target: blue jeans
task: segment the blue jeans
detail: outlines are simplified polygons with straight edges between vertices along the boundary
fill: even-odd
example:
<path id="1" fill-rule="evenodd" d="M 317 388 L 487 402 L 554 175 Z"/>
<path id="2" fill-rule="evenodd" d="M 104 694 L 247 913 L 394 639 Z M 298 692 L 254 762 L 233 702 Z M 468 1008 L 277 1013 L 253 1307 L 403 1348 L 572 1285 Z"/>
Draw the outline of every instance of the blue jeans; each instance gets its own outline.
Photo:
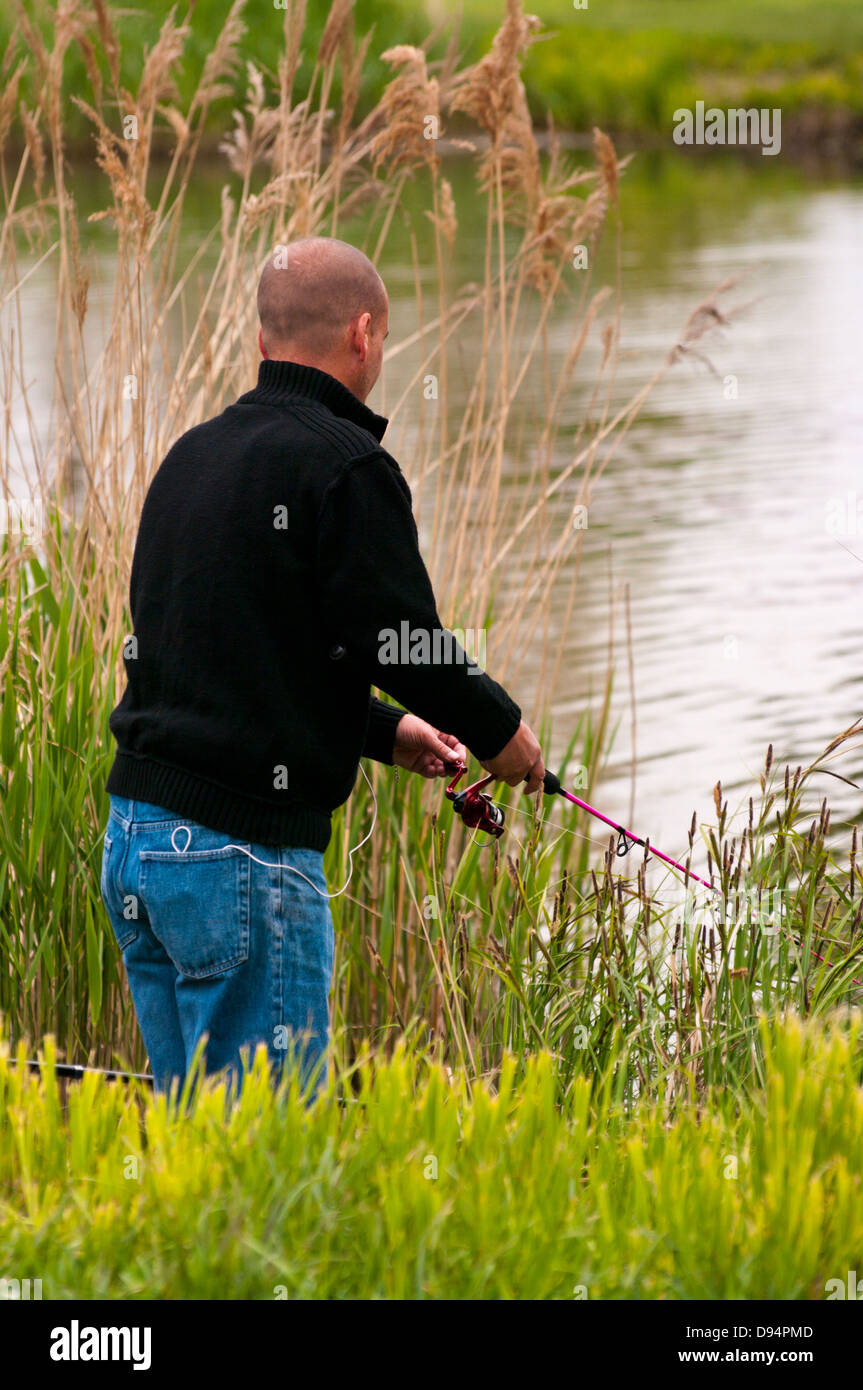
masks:
<path id="1" fill-rule="evenodd" d="M 331 915 L 321 853 L 309 849 L 271 846 L 235 840 L 160 806 L 112 795 L 103 848 L 101 891 L 128 976 L 134 1006 L 158 1091 L 167 1090 L 174 1078 L 183 1079 L 200 1038 L 206 1033 L 205 1071 L 222 1072 L 241 1085 L 243 1066 L 240 1048 L 247 1048 L 250 1062 L 257 1044 L 265 1043 L 276 1081 L 289 1058 L 298 1065 L 305 1085 L 311 1078 L 313 1091 L 324 1081 L 334 943 Z M 242 850 L 271 866 L 265 868 Z"/>

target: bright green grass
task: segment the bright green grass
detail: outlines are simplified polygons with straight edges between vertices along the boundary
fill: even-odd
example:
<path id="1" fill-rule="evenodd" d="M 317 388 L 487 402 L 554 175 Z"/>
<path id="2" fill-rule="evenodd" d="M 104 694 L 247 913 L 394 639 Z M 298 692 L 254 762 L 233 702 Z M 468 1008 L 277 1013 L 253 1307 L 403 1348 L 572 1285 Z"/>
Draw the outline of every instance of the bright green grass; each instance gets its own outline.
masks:
<path id="1" fill-rule="evenodd" d="M 722 5 L 691 0 L 593 0 L 585 11 L 547 0 L 525 1 L 524 9 L 541 17 L 547 36 L 528 53 L 523 73 L 532 113 L 542 122 L 548 109 L 561 127 L 584 132 L 596 123 L 607 129 L 669 137 L 673 110 L 702 98 L 709 104 L 780 106 L 786 119 L 803 121 L 809 137 L 847 116 L 863 116 L 863 6 L 856 0 L 730 0 Z M 406 0 L 354 0 L 357 34 L 375 29 L 364 67 L 359 110 L 368 110 L 393 70 L 379 56 L 393 44 L 423 44 L 440 16 L 451 18 L 461 9 L 460 47 L 467 61 L 476 61 L 488 48 L 506 10 L 504 0 L 443 0 L 424 9 Z M 187 100 L 224 25 L 230 0 L 197 0 L 177 82 L 180 98 Z M 171 0 L 154 0 L 144 9 L 124 10 L 118 22 L 123 45 L 122 80 L 130 92 L 138 89 L 143 49 L 152 49 Z M 262 11 L 246 6 L 242 56 L 267 71 L 281 42 L 284 11 L 266 6 Z M 310 65 L 331 6 L 328 0 L 310 0 L 296 97 L 305 95 Z M 90 98 L 89 83 L 79 48 L 73 41 L 64 59 L 64 91 Z M 88 122 L 68 100 L 64 126 L 73 146 L 89 153 L 92 147 Z M 231 127 L 235 96 L 215 101 L 208 122 L 214 144 Z M 16 26 L 12 8 L 0 11 L 0 51 L 5 48 Z M 442 58 L 448 33 L 441 34 L 429 50 L 430 60 Z M 43 31 L 51 32 L 51 4 L 43 8 Z M 24 75 L 24 91 L 34 96 L 33 75 Z M 100 53 L 96 28 L 88 37 Z M 26 0 L 26 12 L 39 13 L 32 0 Z"/>
<path id="2" fill-rule="evenodd" d="M 533 7 L 554 35 L 533 46 L 524 65 L 525 81 L 534 114 L 539 119 L 547 107 L 561 127 L 580 130 L 596 124 L 611 130 L 650 133 L 670 139 L 674 111 L 703 99 L 707 105 L 781 108 L 785 122 L 811 132 L 827 128 L 843 116 L 861 115 L 863 106 L 863 8 L 851 0 L 839 0 L 823 5 L 811 0 L 769 0 L 765 3 L 696 4 L 681 0 L 640 3 L 636 0 L 609 0 L 583 11 L 558 9 L 541 3 Z M 495 25 L 495 7 L 488 5 L 488 35 Z"/>
<path id="3" fill-rule="evenodd" d="M 560 1109 L 549 1055 L 534 1057 L 516 1085 L 514 1064 L 505 1063 L 496 1093 L 422 1059 L 398 1052 L 390 1063 L 359 1068 L 353 1097 L 340 1107 L 334 1087 L 308 1111 L 294 1090 L 273 1098 L 262 1070 L 252 1074 L 238 1107 L 226 1119 L 224 1091 L 209 1085 L 181 1119 L 162 1101 L 138 1098 L 93 1076 L 70 1088 L 66 1120 L 50 1069 L 44 1082 L 0 1058 L 0 1238 L 6 1277 L 41 1278 L 43 1298 L 470 1298 L 822 1299 L 827 1281 L 858 1267 L 863 1240 L 863 1098 L 859 1070 L 860 1017 L 821 1026 L 792 1019 L 763 1029 L 766 1083 L 744 1103 L 728 1088 L 711 1089 L 697 1113 L 688 1102 L 669 1117 L 661 1105 L 640 1105 L 624 1118 L 601 1080 L 579 1079 Z"/>
<path id="4" fill-rule="evenodd" d="M 856 0 L 739 0 L 712 3 L 708 0 L 591 0 L 585 10 L 576 9 L 572 3 L 558 4 L 548 0 L 525 1 L 524 10 L 537 14 L 548 28 L 560 30 L 573 24 L 592 30 L 666 31 L 695 36 L 725 36 L 742 44 L 751 41 L 784 43 L 803 40 L 845 47 L 863 40 L 863 11 Z M 488 25 L 494 25 L 504 8 L 504 0 L 470 0 L 464 8 L 475 23 L 481 15 Z M 456 0 L 444 0 L 444 8 L 451 13 L 457 8 Z"/>

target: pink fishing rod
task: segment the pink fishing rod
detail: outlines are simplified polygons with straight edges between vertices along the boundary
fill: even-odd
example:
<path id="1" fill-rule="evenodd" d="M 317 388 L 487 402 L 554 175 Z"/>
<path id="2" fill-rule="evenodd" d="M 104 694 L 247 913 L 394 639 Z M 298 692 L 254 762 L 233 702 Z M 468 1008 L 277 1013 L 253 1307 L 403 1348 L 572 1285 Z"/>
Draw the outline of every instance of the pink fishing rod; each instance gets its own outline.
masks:
<path id="1" fill-rule="evenodd" d="M 573 795 L 564 788 L 556 775 L 547 770 L 544 779 L 544 790 L 546 794 L 560 794 L 569 801 L 618 832 L 617 855 L 622 856 L 628 853 L 633 843 L 645 847 L 649 853 L 686 875 L 687 871 L 685 866 L 674 860 L 631 831 L 610 819 L 589 804 Z M 689 877 L 704 885 L 712 892 L 718 891 L 713 885 L 689 870 Z"/>
<path id="2" fill-rule="evenodd" d="M 446 796 L 452 800 L 454 809 L 469 827 L 480 829 L 496 837 L 502 835 L 505 828 L 503 810 L 482 789 L 495 779 L 489 775 L 459 792 L 454 789 L 466 770 L 466 766 L 459 762 L 454 776 L 446 788 Z M 584 801 L 567 792 L 555 774 L 546 769 L 544 781 L 545 794 L 560 794 L 572 803 L 618 832 L 617 855 L 625 855 L 634 843 L 647 848 L 648 852 L 685 875 L 687 871 L 683 865 L 656 849 L 646 841 L 612 820 Z M 709 883 L 689 870 L 689 877 L 704 885 L 712 892 L 718 891 Z"/>
<path id="3" fill-rule="evenodd" d="M 454 776 L 446 788 L 446 795 L 453 803 L 454 810 L 469 827 L 480 829 L 496 838 L 504 834 L 505 822 L 503 809 L 482 789 L 496 779 L 490 774 L 460 792 L 455 791 L 456 785 L 466 771 L 466 765 L 458 762 Z M 634 844 L 644 847 L 648 852 L 684 875 L 708 888 L 713 895 L 720 895 L 719 889 L 654 847 L 647 841 L 606 816 L 588 803 L 568 792 L 554 773 L 547 769 L 544 778 L 543 789 L 546 794 L 559 794 L 618 833 L 616 852 L 618 856 L 626 855 Z M 811 947 L 810 953 L 830 969 L 837 968 Z M 858 986 L 863 982 L 852 976 L 852 982 Z M 782 932 L 788 940 L 794 940 L 786 932 Z"/>
<path id="4" fill-rule="evenodd" d="M 645 841 L 611 820 L 596 809 L 564 789 L 556 775 L 546 770 L 544 781 L 544 791 L 549 794 L 559 793 L 568 800 L 617 831 L 619 835 L 616 851 L 618 855 L 625 855 L 631 847 L 626 840 L 647 848 L 648 852 L 683 873 L 687 872 L 684 866 L 650 845 L 649 841 Z M 709 888 L 712 893 L 718 894 L 720 890 L 689 870 L 689 877 Z M 830 969 L 837 968 L 811 947 L 810 953 Z M 857 985 L 862 984 L 858 978 L 852 976 L 852 982 Z M 794 940 L 785 932 L 786 939 Z"/>

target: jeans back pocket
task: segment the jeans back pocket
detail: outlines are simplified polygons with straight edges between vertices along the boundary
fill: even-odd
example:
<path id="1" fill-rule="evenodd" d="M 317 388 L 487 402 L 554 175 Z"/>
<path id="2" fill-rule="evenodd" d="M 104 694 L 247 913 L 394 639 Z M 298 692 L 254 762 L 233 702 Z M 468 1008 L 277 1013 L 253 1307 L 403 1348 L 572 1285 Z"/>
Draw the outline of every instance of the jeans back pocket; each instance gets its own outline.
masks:
<path id="1" fill-rule="evenodd" d="M 249 957 L 250 865 L 249 857 L 237 848 L 224 847 L 195 851 L 157 850 L 142 849 L 139 853 L 141 899 L 153 933 L 162 944 L 178 972 L 191 979 L 203 979 L 223 973 L 244 963 Z"/>

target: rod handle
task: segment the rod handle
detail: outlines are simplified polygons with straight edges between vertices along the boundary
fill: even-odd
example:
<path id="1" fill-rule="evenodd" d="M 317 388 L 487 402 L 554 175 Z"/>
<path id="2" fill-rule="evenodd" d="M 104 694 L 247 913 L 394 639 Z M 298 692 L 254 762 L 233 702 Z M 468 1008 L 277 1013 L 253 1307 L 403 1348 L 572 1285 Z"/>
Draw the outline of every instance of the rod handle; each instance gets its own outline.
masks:
<path id="1" fill-rule="evenodd" d="M 543 788 L 544 794 L 552 794 L 561 793 L 563 789 L 559 779 L 555 774 L 546 768 L 544 779 Z M 524 781 L 528 782 L 529 774 L 525 776 Z"/>

